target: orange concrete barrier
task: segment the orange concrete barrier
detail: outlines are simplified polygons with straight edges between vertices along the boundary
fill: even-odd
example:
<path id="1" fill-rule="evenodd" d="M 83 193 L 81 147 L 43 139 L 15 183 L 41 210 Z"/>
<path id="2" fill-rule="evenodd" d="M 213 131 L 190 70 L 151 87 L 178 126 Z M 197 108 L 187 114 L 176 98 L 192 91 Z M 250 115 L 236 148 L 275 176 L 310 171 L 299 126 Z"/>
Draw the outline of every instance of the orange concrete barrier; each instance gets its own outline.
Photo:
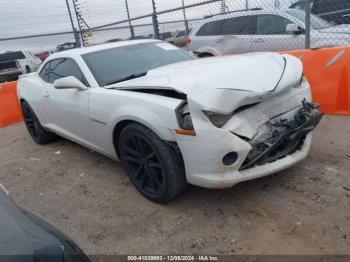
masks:
<path id="1" fill-rule="evenodd" d="M 19 103 L 17 97 L 17 82 L 9 82 L 7 83 L 1 83 L 0 86 L 0 127 L 8 126 L 9 125 L 20 121 L 23 119 Z"/>
<path id="2" fill-rule="evenodd" d="M 327 48 L 315 50 L 303 50 L 283 52 L 281 53 L 287 53 L 295 56 L 302 60 L 304 64 L 304 74 L 308 79 L 312 88 L 313 100 L 321 105 L 320 111 L 333 115 L 350 115 L 350 47 L 338 47 L 336 48 Z"/>

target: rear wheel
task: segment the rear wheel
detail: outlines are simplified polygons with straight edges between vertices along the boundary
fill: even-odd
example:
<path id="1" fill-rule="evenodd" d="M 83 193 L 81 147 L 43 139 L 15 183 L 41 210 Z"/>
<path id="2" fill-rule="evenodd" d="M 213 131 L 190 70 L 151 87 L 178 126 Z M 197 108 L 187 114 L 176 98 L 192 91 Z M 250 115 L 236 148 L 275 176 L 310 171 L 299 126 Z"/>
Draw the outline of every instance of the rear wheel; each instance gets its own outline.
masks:
<path id="1" fill-rule="evenodd" d="M 163 141 L 153 132 L 142 125 L 136 124 L 130 124 L 123 129 L 120 135 L 119 142 L 119 150 L 121 159 L 126 167 L 129 178 L 141 194 L 152 201 L 159 203 L 165 203 L 171 201 L 183 191 L 187 184 L 182 159 L 180 155 L 176 152 L 174 148 Z"/>
<path id="2" fill-rule="evenodd" d="M 57 137 L 53 134 L 45 130 L 40 123 L 34 112 L 27 102 L 23 101 L 21 105 L 22 105 L 22 110 L 25 124 L 28 131 L 30 135 L 35 142 L 39 144 L 46 144 L 52 141 Z"/>
<path id="3" fill-rule="evenodd" d="M 214 55 L 210 53 L 202 53 L 198 54 L 199 59 L 200 58 L 204 58 L 213 57 Z"/>

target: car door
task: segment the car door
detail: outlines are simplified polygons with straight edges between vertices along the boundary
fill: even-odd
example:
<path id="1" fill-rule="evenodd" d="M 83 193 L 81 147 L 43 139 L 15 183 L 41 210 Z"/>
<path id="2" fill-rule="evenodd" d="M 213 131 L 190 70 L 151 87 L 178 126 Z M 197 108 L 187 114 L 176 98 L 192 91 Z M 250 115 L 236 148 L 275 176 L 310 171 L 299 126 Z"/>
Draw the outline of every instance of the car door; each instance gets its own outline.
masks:
<path id="1" fill-rule="evenodd" d="M 223 34 L 224 36 L 223 41 L 221 41 L 219 45 L 221 50 L 223 54 L 229 54 L 246 53 L 252 51 L 252 37 L 256 32 L 256 16 L 243 16 L 241 17 L 237 17 L 225 19 L 223 25 Z"/>
<path id="2" fill-rule="evenodd" d="M 89 85 L 78 65 L 73 59 L 69 58 L 50 60 L 44 67 L 40 73 L 40 75 L 44 82 L 42 103 L 44 111 L 46 115 L 47 126 L 60 134 L 77 142 L 88 144 L 93 138 L 92 134 L 90 133 L 88 104 L 89 98 L 89 90 L 85 91 L 81 91 L 74 89 L 55 89 L 53 84 L 55 80 L 69 76 L 74 76 L 88 87 Z"/>
<path id="3" fill-rule="evenodd" d="M 212 55 L 218 55 L 222 54 L 222 53 L 218 46 L 223 41 L 224 37 L 222 34 L 223 22 L 223 20 L 215 20 L 217 21 L 213 21 L 205 23 L 197 32 L 195 36 L 196 37 L 192 39 L 191 50 L 191 51 L 198 52 L 207 52 L 212 53 L 215 49 L 215 53 Z"/>
<path id="4" fill-rule="evenodd" d="M 253 36 L 252 43 L 252 51 L 275 51 L 294 50 L 303 49 L 305 41 L 305 35 L 303 34 L 296 35 L 287 33 L 286 30 L 288 24 L 293 24 L 294 22 L 282 16 L 275 14 L 262 14 L 257 16 L 257 34 Z"/>

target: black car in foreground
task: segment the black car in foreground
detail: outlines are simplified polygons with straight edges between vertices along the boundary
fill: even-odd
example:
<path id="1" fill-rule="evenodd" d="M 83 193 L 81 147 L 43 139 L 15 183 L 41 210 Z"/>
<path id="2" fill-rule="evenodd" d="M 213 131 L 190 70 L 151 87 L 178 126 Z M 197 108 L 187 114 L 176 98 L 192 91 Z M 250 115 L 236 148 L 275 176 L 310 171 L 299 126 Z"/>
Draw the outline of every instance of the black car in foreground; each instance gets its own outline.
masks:
<path id="1" fill-rule="evenodd" d="M 49 223 L 45 219 L 18 205 L 10 198 L 5 188 L 0 183 L 0 262 L 7 262 L 19 261 L 28 262 L 86 262 L 90 260 L 76 244 L 68 237 Z"/>
<path id="2" fill-rule="evenodd" d="M 350 0 L 310 0 L 311 8 L 311 14 L 317 15 L 326 20 L 333 23 L 338 24 L 350 24 Z M 291 5 L 290 8 L 305 10 L 306 8 L 306 0 L 300 0 Z"/>

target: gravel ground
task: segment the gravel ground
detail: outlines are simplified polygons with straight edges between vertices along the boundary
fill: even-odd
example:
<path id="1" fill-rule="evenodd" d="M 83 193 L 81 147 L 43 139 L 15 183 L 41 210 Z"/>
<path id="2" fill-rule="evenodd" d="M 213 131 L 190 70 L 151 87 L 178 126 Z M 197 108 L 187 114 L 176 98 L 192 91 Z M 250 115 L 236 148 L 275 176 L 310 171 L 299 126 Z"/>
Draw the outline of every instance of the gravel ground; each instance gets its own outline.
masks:
<path id="1" fill-rule="evenodd" d="M 191 186 L 179 199 L 167 205 L 158 205 L 150 202 L 137 193 L 120 165 L 100 155 L 73 143 L 62 139 L 46 146 L 35 145 L 29 137 L 22 123 L 9 127 L 0 129 L 0 182 L 6 186 L 16 201 L 44 216 L 72 237 L 89 254 L 197 254 L 201 253 L 214 254 L 350 254 L 350 192 L 346 190 L 350 185 L 350 118 L 342 117 L 326 117 L 315 133 L 312 152 L 307 160 L 292 168 L 276 175 L 240 184 L 228 190 L 208 190 Z"/>

